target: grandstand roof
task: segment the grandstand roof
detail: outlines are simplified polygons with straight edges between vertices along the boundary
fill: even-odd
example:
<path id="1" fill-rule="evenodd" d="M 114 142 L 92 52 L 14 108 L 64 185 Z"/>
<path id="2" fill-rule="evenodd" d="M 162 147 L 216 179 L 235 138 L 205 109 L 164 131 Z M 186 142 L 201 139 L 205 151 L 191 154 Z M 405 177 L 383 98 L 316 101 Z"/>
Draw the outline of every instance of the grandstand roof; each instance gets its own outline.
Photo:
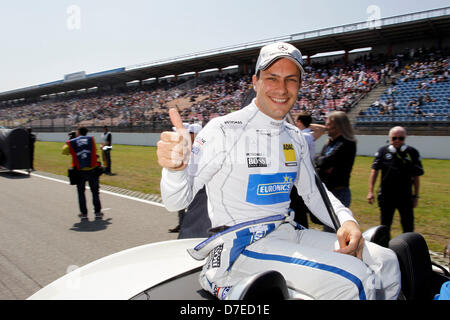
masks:
<path id="1" fill-rule="evenodd" d="M 282 41 L 289 42 L 301 49 L 303 55 L 310 56 L 319 53 L 371 47 L 432 38 L 443 39 L 450 37 L 450 7 L 385 18 L 377 21 L 368 21 L 295 34 L 233 46 L 185 55 L 169 59 L 115 69 L 88 75 L 76 80 L 60 80 L 49 83 L 34 86 L 0 93 L 0 101 L 5 101 L 24 98 L 37 97 L 43 95 L 87 88 L 118 84 L 136 80 L 141 80 L 191 72 L 198 72 L 209 69 L 222 68 L 233 65 L 254 64 L 261 46 L 271 42 Z"/>

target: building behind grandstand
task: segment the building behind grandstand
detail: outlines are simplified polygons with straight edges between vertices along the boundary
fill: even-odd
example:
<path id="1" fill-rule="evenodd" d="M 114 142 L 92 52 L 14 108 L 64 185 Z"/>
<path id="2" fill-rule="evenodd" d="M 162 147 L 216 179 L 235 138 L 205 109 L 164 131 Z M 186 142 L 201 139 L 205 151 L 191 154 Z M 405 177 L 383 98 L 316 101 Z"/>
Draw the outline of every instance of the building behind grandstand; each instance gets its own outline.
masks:
<path id="1" fill-rule="evenodd" d="M 206 122 L 210 119 L 236 110 L 252 98 L 251 78 L 260 46 L 277 41 L 289 42 L 298 47 L 304 55 L 306 73 L 297 103 L 292 112 L 292 116 L 301 111 L 309 111 L 317 122 L 321 122 L 330 110 L 343 110 L 347 112 L 359 133 L 376 134 L 395 124 L 407 126 L 411 134 L 434 135 L 449 135 L 449 105 L 448 56 L 450 44 L 450 7 L 381 19 L 374 24 L 369 21 L 306 32 L 186 55 L 158 61 L 114 69 L 92 74 L 77 72 L 66 75 L 60 80 L 25 88 L 0 93 L 0 127 L 32 126 L 36 131 L 68 131 L 73 127 L 84 125 L 94 130 L 108 124 L 116 131 L 158 132 L 171 126 L 166 112 L 169 107 L 176 106 L 181 110 L 184 120 Z"/>

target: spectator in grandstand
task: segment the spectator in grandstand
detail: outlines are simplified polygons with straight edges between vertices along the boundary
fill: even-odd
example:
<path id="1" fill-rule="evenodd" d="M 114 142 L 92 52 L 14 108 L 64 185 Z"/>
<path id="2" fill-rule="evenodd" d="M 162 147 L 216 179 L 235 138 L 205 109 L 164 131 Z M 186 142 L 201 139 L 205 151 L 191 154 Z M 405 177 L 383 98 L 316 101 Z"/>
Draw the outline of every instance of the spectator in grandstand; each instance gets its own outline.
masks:
<path id="1" fill-rule="evenodd" d="M 398 56 L 394 59 L 393 63 L 394 67 L 393 65 L 393 72 L 396 73 L 399 71 L 400 63 L 399 57 Z M 391 79 L 392 81 L 392 78 Z"/>
<path id="2" fill-rule="evenodd" d="M 381 103 L 379 99 L 378 99 L 372 103 L 371 106 L 372 107 L 376 108 L 380 107 Z"/>
<path id="3" fill-rule="evenodd" d="M 387 80 L 390 76 L 391 71 L 390 66 L 389 64 L 386 64 L 384 68 L 381 71 L 382 83 L 385 87 L 387 84 Z"/>
<path id="4" fill-rule="evenodd" d="M 417 106 L 415 109 L 414 113 L 413 114 L 413 115 L 418 116 L 425 115 L 424 112 L 420 109 L 421 108 Z"/>
<path id="5" fill-rule="evenodd" d="M 410 97 L 410 99 L 407 105 L 407 108 L 414 107 L 414 108 L 418 106 L 418 102 L 416 97 Z"/>
<path id="6" fill-rule="evenodd" d="M 414 220 L 413 209 L 417 207 L 419 196 L 419 176 L 424 174 L 419 152 L 414 148 L 405 144 L 406 134 L 406 128 L 397 126 L 390 129 L 389 134 L 390 145 L 383 146 L 377 152 L 373 161 L 369 181 L 369 188 L 367 200 L 371 205 L 374 201 L 374 188 L 380 169 L 381 171 L 381 180 L 378 195 L 378 202 L 380 210 L 380 216 L 381 224 L 391 228 L 394 213 L 396 209 L 399 211 L 403 232 L 410 232 L 414 231 Z"/>
<path id="7" fill-rule="evenodd" d="M 419 94 L 417 98 L 417 106 L 419 106 L 419 107 L 423 105 L 424 99 L 423 95 L 421 94 Z"/>
<path id="8" fill-rule="evenodd" d="M 104 131 L 101 137 L 101 141 L 100 145 L 102 153 L 102 159 L 104 167 L 104 173 L 108 175 L 112 175 L 111 168 L 111 161 L 112 139 L 112 133 L 110 132 L 109 131 L 107 126 L 104 126 L 103 129 Z"/>
<path id="9" fill-rule="evenodd" d="M 437 82 L 447 82 L 448 80 L 448 70 L 446 70 L 444 75 L 440 75 L 437 80 Z"/>
<path id="10" fill-rule="evenodd" d="M 394 86 L 398 85 L 397 84 L 397 77 L 395 76 L 391 76 L 391 84 Z"/>
<path id="11" fill-rule="evenodd" d="M 395 106 L 394 99 L 387 99 L 385 109 L 386 107 L 386 113 L 389 114 L 393 114 L 395 109 L 396 109 Z"/>
<path id="12" fill-rule="evenodd" d="M 432 98 L 429 94 L 430 93 L 426 92 L 425 93 L 423 100 L 426 103 L 432 102 L 436 102 L 436 99 Z"/>
<path id="13" fill-rule="evenodd" d="M 71 154 L 72 158 L 72 165 L 77 175 L 77 188 L 79 208 L 80 212 L 79 216 L 82 222 L 83 221 L 88 219 L 88 211 L 86 206 L 85 189 L 86 182 L 88 182 L 91 190 L 94 209 L 95 218 L 100 220 L 103 216 L 101 209 L 101 205 L 99 193 L 99 177 L 101 173 L 100 164 L 97 159 L 98 158 L 96 150 L 95 141 L 93 137 L 87 135 L 88 129 L 84 127 L 79 127 L 76 132 L 76 137 L 67 141 L 62 151 L 63 154 L 67 155 Z"/>
<path id="14" fill-rule="evenodd" d="M 351 203 L 351 191 L 349 187 L 351 173 L 356 154 L 356 141 L 351 124 L 346 114 L 340 111 L 330 112 L 327 118 L 325 126 L 328 133 L 329 139 L 323 148 L 320 154 L 315 158 L 315 163 L 319 176 L 322 181 L 333 194 L 336 198 L 340 200 L 342 204 L 348 208 Z M 332 231 L 326 225 L 323 230 Z"/>

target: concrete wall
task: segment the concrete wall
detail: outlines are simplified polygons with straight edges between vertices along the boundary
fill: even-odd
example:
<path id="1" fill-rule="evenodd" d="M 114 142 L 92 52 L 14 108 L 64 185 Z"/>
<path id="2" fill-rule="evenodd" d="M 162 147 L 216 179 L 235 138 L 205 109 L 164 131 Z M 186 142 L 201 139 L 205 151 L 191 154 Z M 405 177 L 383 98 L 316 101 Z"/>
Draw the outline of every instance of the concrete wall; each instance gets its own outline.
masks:
<path id="1" fill-rule="evenodd" d="M 406 143 L 418 149 L 423 158 L 450 159 L 450 136 L 407 136 Z M 135 145 L 148 146 L 155 146 L 160 137 L 159 133 L 113 133 L 113 144 Z M 357 155 L 373 156 L 377 150 L 388 142 L 388 135 L 357 135 L 358 142 L 357 147 Z M 67 133 L 40 133 L 36 132 L 39 141 L 65 142 L 67 139 Z M 327 136 L 322 136 L 316 143 L 316 151 L 319 153 L 327 139 Z M 92 133 L 97 142 L 100 142 L 101 133 Z"/>
<path id="2" fill-rule="evenodd" d="M 150 146 L 155 146 L 160 137 L 160 133 L 116 133 L 112 132 L 113 136 L 113 144 L 133 145 Z M 67 133 L 61 132 L 62 133 L 57 132 L 53 133 L 45 132 L 36 132 L 39 141 L 63 142 L 67 141 L 68 137 Z M 101 140 L 102 132 L 97 132 L 93 133 L 88 133 L 88 135 L 92 135 L 95 139 L 98 144 Z"/>
<path id="3" fill-rule="evenodd" d="M 450 159 L 450 136 L 407 136 L 406 144 L 411 145 L 419 151 L 422 158 L 446 159 Z M 357 135 L 356 137 L 358 141 L 357 146 L 357 155 L 368 156 L 374 156 L 375 152 L 382 146 L 387 144 L 389 139 L 387 133 L 385 136 L 381 135 Z M 322 136 L 316 143 L 316 151 L 320 152 L 328 137 Z"/>

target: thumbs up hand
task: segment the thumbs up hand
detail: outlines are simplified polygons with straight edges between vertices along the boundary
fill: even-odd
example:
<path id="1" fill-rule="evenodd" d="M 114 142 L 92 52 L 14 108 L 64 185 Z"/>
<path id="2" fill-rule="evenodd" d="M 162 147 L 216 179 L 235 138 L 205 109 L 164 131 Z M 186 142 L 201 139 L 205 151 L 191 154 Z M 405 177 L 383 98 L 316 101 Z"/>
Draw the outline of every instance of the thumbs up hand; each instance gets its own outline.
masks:
<path id="1" fill-rule="evenodd" d="M 176 132 L 166 131 L 162 132 L 161 137 L 157 144 L 157 154 L 158 162 L 162 167 L 173 170 L 183 170 L 187 165 L 191 150 L 191 139 L 187 129 L 184 128 L 181 118 L 176 108 L 172 108 L 168 110 L 172 125 L 176 128 Z"/>

